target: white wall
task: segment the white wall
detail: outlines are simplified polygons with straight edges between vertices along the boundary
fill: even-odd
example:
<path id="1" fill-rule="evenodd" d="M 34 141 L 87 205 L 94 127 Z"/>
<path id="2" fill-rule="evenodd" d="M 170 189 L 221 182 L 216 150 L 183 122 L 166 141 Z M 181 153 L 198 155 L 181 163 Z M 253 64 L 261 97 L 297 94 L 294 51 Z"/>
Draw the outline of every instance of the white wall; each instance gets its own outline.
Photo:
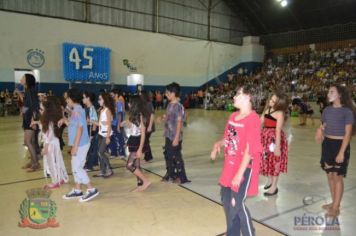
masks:
<path id="1" fill-rule="evenodd" d="M 64 83 L 62 68 L 61 46 L 63 42 L 70 42 L 108 47 L 112 49 L 111 60 L 111 81 L 120 84 L 126 84 L 126 77 L 128 70 L 122 63 L 122 59 L 127 59 L 137 67 L 139 73 L 145 74 L 145 85 L 164 85 L 174 80 L 184 86 L 199 86 L 209 80 L 241 62 L 256 61 L 255 46 L 248 45 L 243 47 L 239 46 L 178 37 L 139 31 L 77 22 L 12 13 L 0 11 L 0 81 L 13 81 L 13 68 L 31 68 L 26 61 L 27 50 L 38 48 L 44 52 L 46 62 L 40 69 L 42 82 L 59 83 Z"/>

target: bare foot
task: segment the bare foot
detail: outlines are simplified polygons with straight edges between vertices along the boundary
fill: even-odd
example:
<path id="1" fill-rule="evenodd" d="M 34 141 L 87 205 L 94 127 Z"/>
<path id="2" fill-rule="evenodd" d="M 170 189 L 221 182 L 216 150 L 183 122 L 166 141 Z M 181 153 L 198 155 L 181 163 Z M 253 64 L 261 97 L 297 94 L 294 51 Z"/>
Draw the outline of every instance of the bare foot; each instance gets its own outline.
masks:
<path id="1" fill-rule="evenodd" d="M 339 216 L 340 214 L 340 209 L 335 209 L 331 207 L 328 209 L 328 212 L 326 214 L 327 217 L 330 217 L 335 218 Z"/>
<path id="2" fill-rule="evenodd" d="M 27 164 L 21 167 L 22 169 L 26 169 L 31 168 L 32 164 L 30 163 Z"/>
<path id="3" fill-rule="evenodd" d="M 138 192 L 141 186 L 139 186 L 134 189 L 129 192 Z"/>
<path id="4" fill-rule="evenodd" d="M 143 183 L 144 184 L 138 187 L 139 190 L 137 191 L 141 191 L 139 192 L 146 190 L 151 184 L 151 182 L 147 181 L 149 182 Z"/>
<path id="5" fill-rule="evenodd" d="M 52 183 L 52 184 L 45 185 L 44 188 L 45 189 L 47 190 L 52 189 L 60 188 L 60 184 L 59 183 L 55 184 Z"/>
<path id="6" fill-rule="evenodd" d="M 328 203 L 330 204 L 326 204 L 322 205 L 322 209 L 327 210 L 332 207 L 332 203 Z"/>

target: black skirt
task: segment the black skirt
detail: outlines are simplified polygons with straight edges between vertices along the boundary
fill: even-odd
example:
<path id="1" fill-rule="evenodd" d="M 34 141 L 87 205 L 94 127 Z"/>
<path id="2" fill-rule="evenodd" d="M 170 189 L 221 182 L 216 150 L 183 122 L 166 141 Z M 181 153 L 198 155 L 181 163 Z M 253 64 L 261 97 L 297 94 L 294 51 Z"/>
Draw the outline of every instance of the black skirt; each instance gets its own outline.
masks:
<path id="1" fill-rule="evenodd" d="M 338 163 L 335 161 L 341 147 L 342 143 L 343 140 L 342 140 L 326 138 L 323 140 L 322 147 L 322 153 L 320 162 L 322 169 L 326 171 L 328 173 L 332 172 L 336 172 L 338 176 L 339 175 L 346 177 L 350 156 L 350 145 L 348 145 L 344 153 L 344 162 L 340 163 Z"/>
<path id="2" fill-rule="evenodd" d="M 130 136 L 127 142 L 127 146 L 129 150 L 130 154 L 132 152 L 137 152 L 138 149 L 140 145 L 141 136 Z M 144 145 L 143 144 L 143 148 L 142 152 L 144 153 L 145 151 L 146 153 L 147 147 L 148 146 L 146 141 L 148 140 L 146 138 Z"/>

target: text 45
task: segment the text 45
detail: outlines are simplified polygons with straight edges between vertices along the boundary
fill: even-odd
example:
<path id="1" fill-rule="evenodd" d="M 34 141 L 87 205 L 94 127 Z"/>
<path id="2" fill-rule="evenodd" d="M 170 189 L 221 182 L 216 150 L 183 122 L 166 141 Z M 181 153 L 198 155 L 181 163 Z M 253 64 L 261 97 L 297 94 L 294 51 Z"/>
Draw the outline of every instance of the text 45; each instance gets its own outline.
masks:
<path id="1" fill-rule="evenodd" d="M 81 68 L 80 67 L 81 60 L 77 48 L 73 47 L 70 52 L 69 55 L 69 61 L 75 63 L 75 66 L 76 70 L 83 69 L 92 69 L 93 67 L 93 57 L 90 55 L 87 54 L 94 51 L 94 49 L 93 48 L 85 47 L 83 51 L 83 60 L 87 60 L 87 64 L 84 64 L 84 62 Z"/>

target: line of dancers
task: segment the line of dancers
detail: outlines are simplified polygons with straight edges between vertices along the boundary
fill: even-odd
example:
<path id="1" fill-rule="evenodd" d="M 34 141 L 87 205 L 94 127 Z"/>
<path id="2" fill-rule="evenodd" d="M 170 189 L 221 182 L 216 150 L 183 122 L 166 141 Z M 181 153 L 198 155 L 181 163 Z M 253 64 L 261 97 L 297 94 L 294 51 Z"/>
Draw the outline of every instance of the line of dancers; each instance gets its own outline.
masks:
<path id="1" fill-rule="evenodd" d="M 129 151 L 126 167 L 137 179 L 137 186 L 132 192 L 145 191 L 151 184 L 150 180 L 143 174 L 140 163 L 142 157 L 149 163 L 153 158 L 149 141 L 150 134 L 155 131 L 153 106 L 149 101 L 148 94 L 143 91 L 131 97 L 128 103 L 129 116 L 125 121 L 125 103 L 118 90 L 114 90 L 110 93 L 103 91 L 98 95 L 99 113 L 94 107 L 95 95 L 89 92 L 82 93 L 79 89 L 71 88 L 64 94 L 65 104 L 61 104 L 57 97 L 48 97 L 39 102 L 35 88 L 35 78 L 30 74 L 25 74 L 21 81 L 25 87 L 23 115 L 23 126 L 25 133 L 25 142 L 28 135 L 32 137 L 25 144 L 30 148 L 31 162 L 26 165 L 29 171 L 35 171 L 39 169 L 39 157 L 32 145 L 36 139 L 34 134 L 41 131 L 43 143 L 42 151 L 45 176 L 49 175 L 53 182 L 44 186 L 48 189 L 54 189 L 69 181 L 62 153 L 63 143 L 61 139 L 64 127 L 68 128 L 68 146 L 70 146 L 71 166 L 75 184 L 72 190 L 63 196 L 64 200 L 78 198 L 80 202 L 86 202 L 99 195 L 99 190 L 92 185 L 87 171 L 92 170 L 95 165 L 99 164 L 101 170 L 92 177 L 109 178 L 114 174 L 107 152 L 124 158 L 126 145 Z M 185 109 L 179 101 L 180 87 L 178 83 L 172 83 L 166 86 L 166 95 L 170 102 L 163 118 L 165 129 L 164 133 L 165 139 L 164 154 L 167 172 L 161 181 L 169 181 L 180 184 L 190 182 L 187 178 L 182 153 L 183 129 L 183 123 L 185 119 Z M 86 186 L 86 193 L 82 191 L 82 186 Z M 157 119 L 160 123 L 162 119 Z"/>

